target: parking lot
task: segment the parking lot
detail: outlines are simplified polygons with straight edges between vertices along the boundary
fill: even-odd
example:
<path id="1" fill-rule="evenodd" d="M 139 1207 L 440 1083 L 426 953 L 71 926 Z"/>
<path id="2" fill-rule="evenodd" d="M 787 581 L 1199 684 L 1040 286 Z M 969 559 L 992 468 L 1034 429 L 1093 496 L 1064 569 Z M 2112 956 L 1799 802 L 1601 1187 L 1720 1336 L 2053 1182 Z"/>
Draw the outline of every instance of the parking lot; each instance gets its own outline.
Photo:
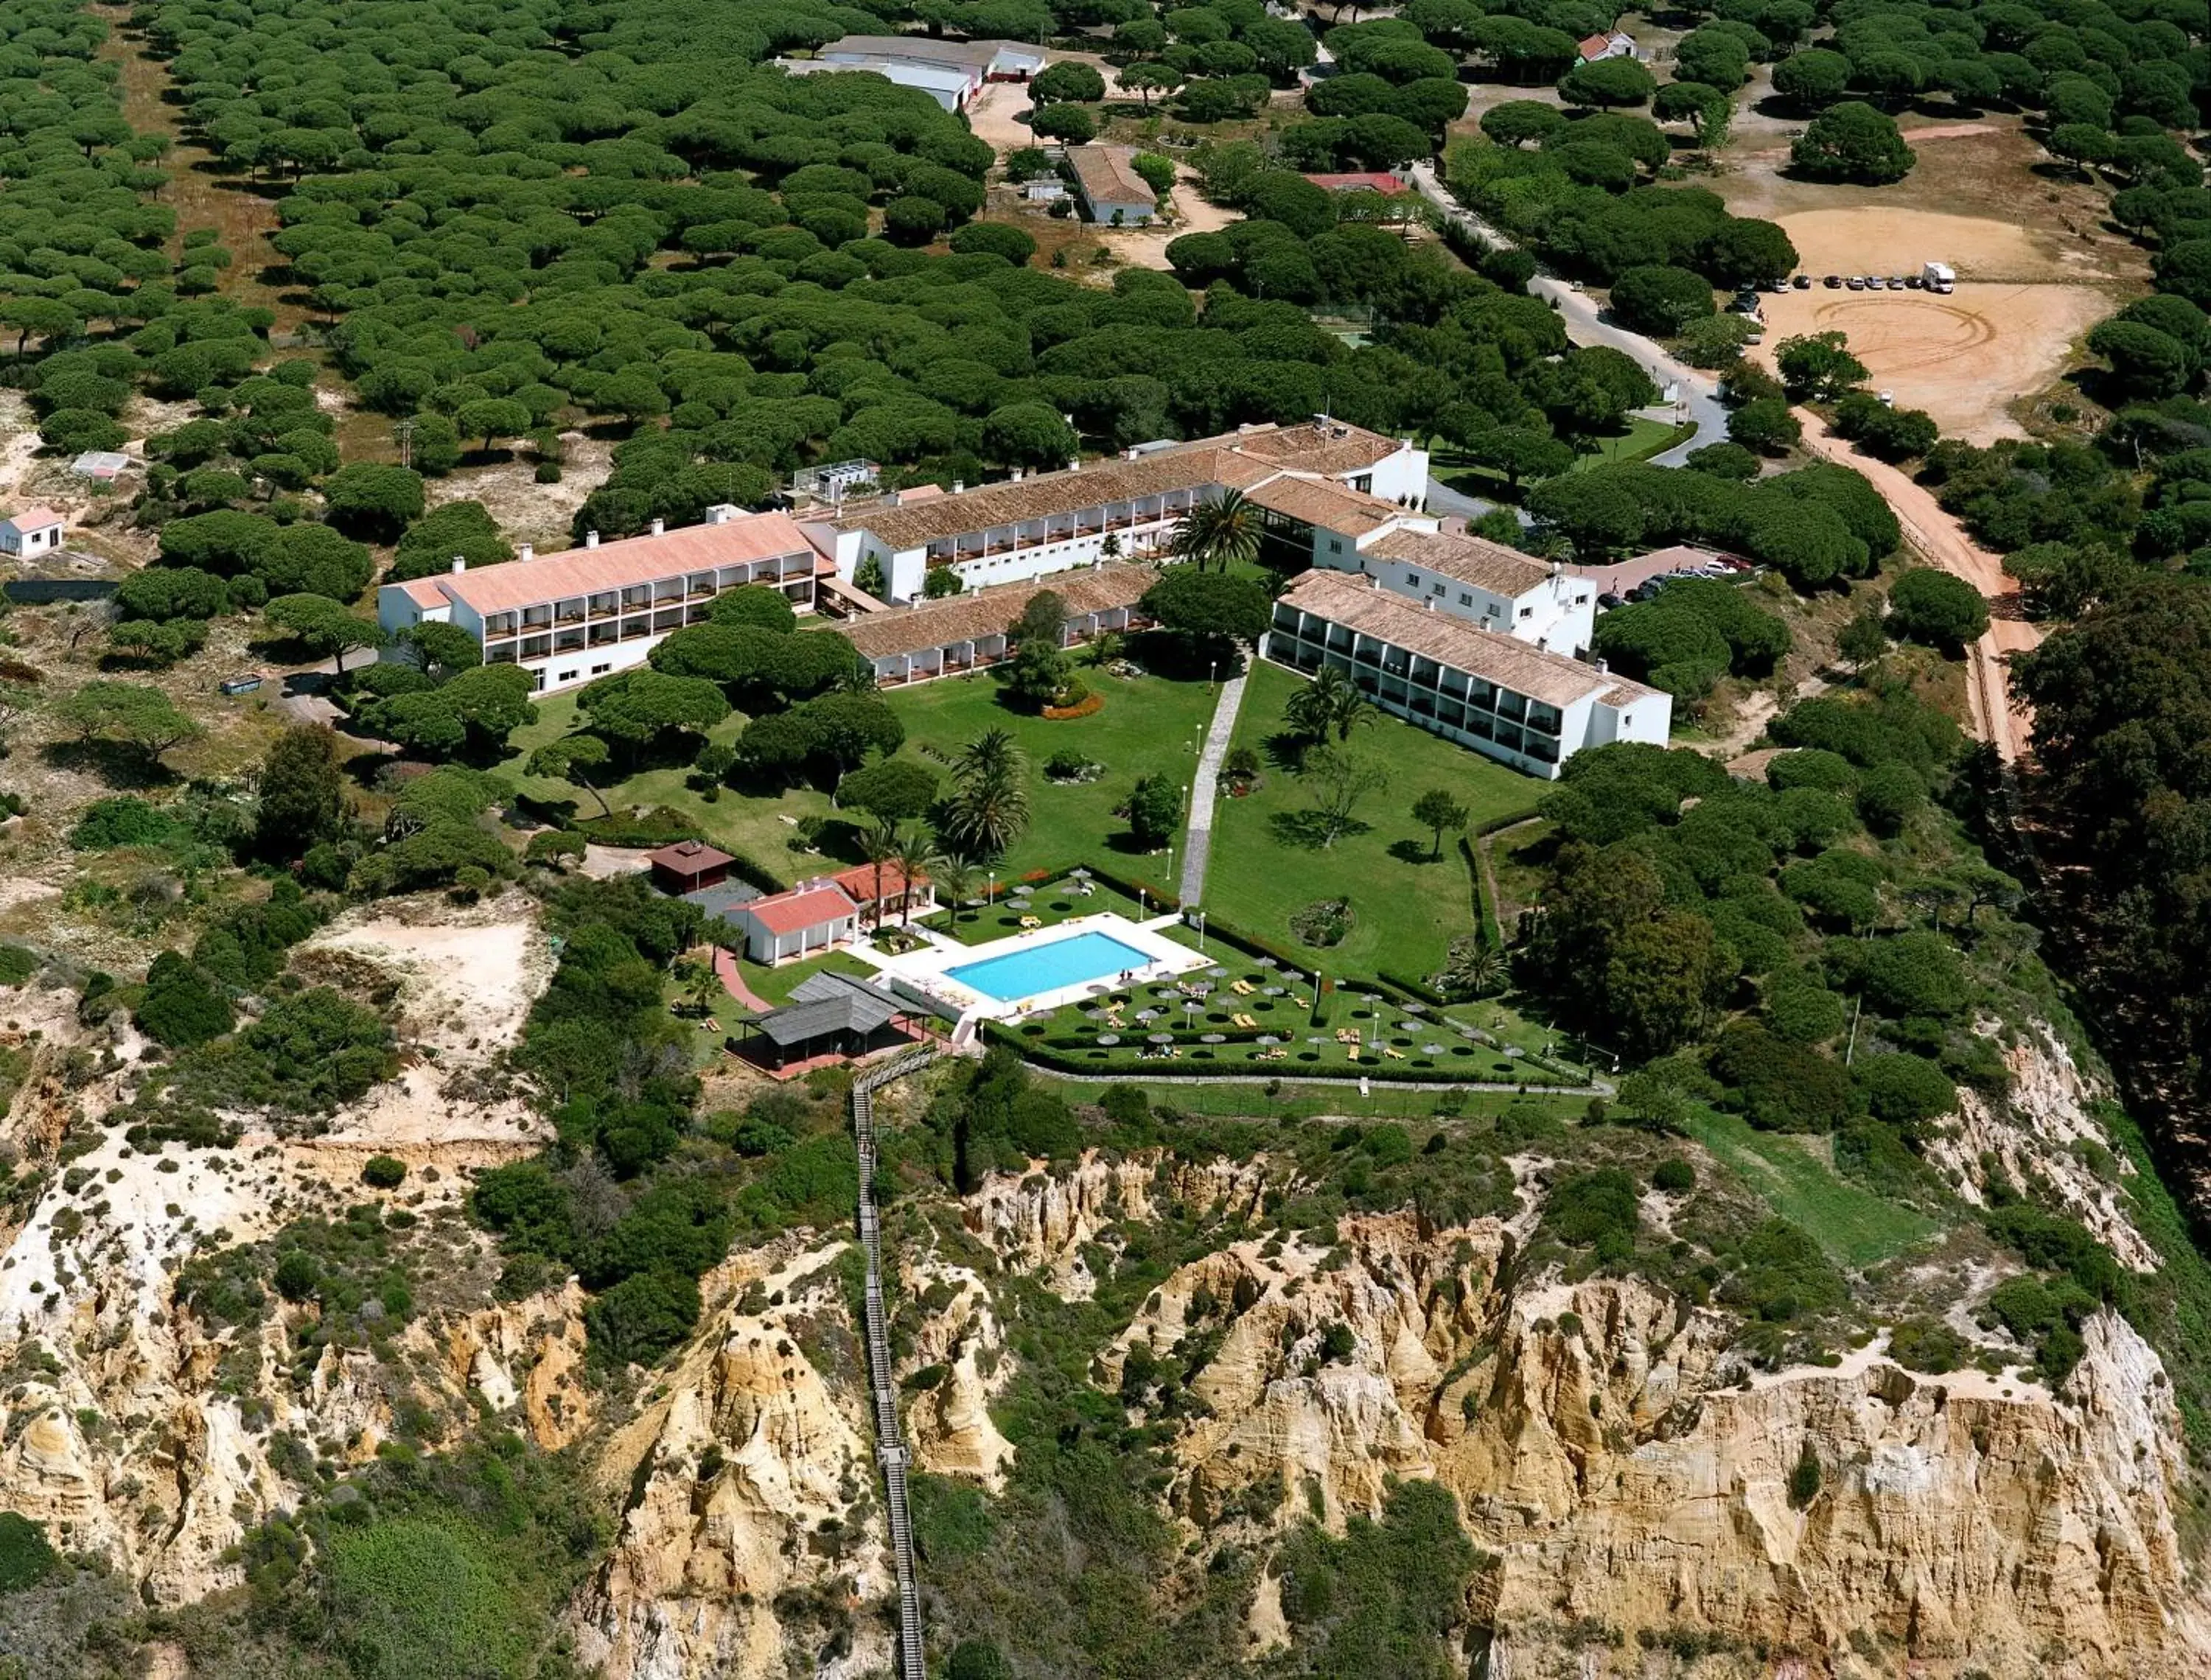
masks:
<path id="1" fill-rule="evenodd" d="M 1601 594 L 1624 595 L 1649 579 L 1672 572 L 1706 565 L 1722 558 L 1716 551 L 1683 545 L 1662 549 L 1621 562 L 1600 565 L 1568 565 L 1566 571 L 1595 582 Z"/>

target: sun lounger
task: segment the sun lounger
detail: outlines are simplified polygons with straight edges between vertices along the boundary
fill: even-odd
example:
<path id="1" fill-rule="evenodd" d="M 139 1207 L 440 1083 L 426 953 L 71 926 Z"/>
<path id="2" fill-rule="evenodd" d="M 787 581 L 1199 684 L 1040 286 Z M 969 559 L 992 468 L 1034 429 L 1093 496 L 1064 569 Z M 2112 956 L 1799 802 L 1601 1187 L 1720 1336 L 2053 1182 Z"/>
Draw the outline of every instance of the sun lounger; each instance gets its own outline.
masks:
<path id="1" fill-rule="evenodd" d="M 1390 1059 L 1403 1060 L 1404 1056 L 1402 1051 L 1393 1047 L 1384 1046 L 1382 1052 L 1384 1055 Z"/>
<path id="2" fill-rule="evenodd" d="M 1032 916 L 1023 916 L 1019 920 L 1018 926 L 1024 929 L 1036 928 L 1043 926 L 1040 918 Z"/>
<path id="3" fill-rule="evenodd" d="M 1231 982 L 1232 989 L 1240 995 L 1249 995 L 1254 993 L 1256 988 L 1250 982 L 1241 978 L 1238 978 Z"/>

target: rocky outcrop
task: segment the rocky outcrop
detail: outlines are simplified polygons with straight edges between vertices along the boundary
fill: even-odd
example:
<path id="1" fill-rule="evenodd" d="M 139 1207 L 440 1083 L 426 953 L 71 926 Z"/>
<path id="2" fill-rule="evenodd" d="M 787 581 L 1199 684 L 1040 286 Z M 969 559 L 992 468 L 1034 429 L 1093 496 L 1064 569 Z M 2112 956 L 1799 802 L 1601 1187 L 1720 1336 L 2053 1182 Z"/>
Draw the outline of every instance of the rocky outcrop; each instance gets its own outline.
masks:
<path id="1" fill-rule="evenodd" d="M 2057 1395 L 2015 1376 L 1913 1377 L 1867 1347 L 1833 1369 L 1807 1368 L 1750 1379 L 1730 1356 L 1728 1323 L 1633 1281 L 1530 1289 L 1513 1281 L 1513 1236 L 1494 1222 L 1442 1232 L 1392 1216 L 1345 1221 L 1335 1251 L 1242 1243 L 1178 1270 L 1102 1363 L 1112 1383 L 1136 1344 L 1158 1355 L 1218 1342 L 1187 1386 L 1203 1404 L 1179 1429 L 1170 1505 L 1196 1536 L 1291 1522 L 1316 1503 L 1331 1523 L 1379 1506 L 1391 1477 L 1433 1478 L 1453 1491 L 1487 1562 L 1476 1579 L 1475 1620 L 1495 1628 L 1492 1673 L 1542 1673 L 1592 1629 L 1665 1641 L 1677 1634 L 1805 1658 L 1818 1673 L 1855 1638 L 1919 1660 L 1975 1663 L 1992 1675 L 2032 1672 L 2062 1648 L 2081 1675 L 2176 1673 L 2211 1662 L 2211 1644 L 2175 1532 L 2175 1493 L 2185 1470 L 2171 1389 L 2154 1353 L 2113 1314 L 2091 1322 L 2087 1356 Z M 1821 1467 L 1816 1496 L 1792 1502 L 1790 1478 L 1808 1449 Z"/>
<path id="2" fill-rule="evenodd" d="M 2153 1272 L 2159 1265 L 2156 1251 L 2134 1226 L 2118 1179 L 2133 1172 L 2132 1164 L 2111 1154 L 2108 1139 L 2087 1109 L 2099 1093 L 2053 1032 L 2040 1025 L 2003 1052 L 2012 1082 L 2004 1097 L 1992 1100 L 1971 1089 L 1960 1090 L 1959 1111 L 1926 1145 L 1925 1157 L 1963 1200 L 1976 1206 L 1985 1205 L 1982 1182 L 1988 1162 L 1996 1163 L 2014 1185 L 2046 1185 L 2045 1194 L 2109 1247 L 2121 1263 L 2137 1272 Z"/>
<path id="3" fill-rule="evenodd" d="M 1091 1151 L 1065 1174 L 1047 1173 L 1040 1164 L 1022 1176 L 993 1174 L 961 1206 L 966 1229 L 987 1244 L 1005 1265 L 1022 1271 L 1043 1269 L 1056 1291 L 1070 1299 L 1088 1298 L 1095 1285 L 1081 1251 L 1123 1219 L 1151 1220 L 1162 1202 L 1177 1202 L 1231 1218 L 1257 1212 L 1268 1180 L 1268 1164 L 1263 1156 L 1242 1163 L 1221 1158 L 1200 1164 L 1169 1159 L 1160 1151 L 1148 1151 L 1115 1158 Z"/>
<path id="4" fill-rule="evenodd" d="M 854 1611 L 896 1592 L 881 1532 L 856 1337 L 833 1266 L 839 1249 L 810 1250 L 788 1242 L 733 1259 L 707 1280 L 723 1302 L 663 1388 L 665 1393 L 614 1437 L 601 1465 L 603 1486 L 627 1496 L 615 1548 L 574 1611 L 582 1654 L 610 1680 L 669 1680 L 694 1676 L 751 1680 L 783 1673 L 792 1653 L 831 1653 L 810 1671 L 825 1677 L 881 1671 L 889 1665 L 888 1624 Z"/>
<path id="5" fill-rule="evenodd" d="M 1003 1334 L 983 1280 L 969 1269 L 931 1260 L 905 1266 L 901 1281 L 906 1299 L 919 1301 L 927 1313 L 915 1337 L 913 1352 L 898 1367 L 901 1381 L 925 1370 L 937 1373 L 936 1380 L 914 1393 L 907 1405 L 907 1440 L 918 1468 L 933 1473 L 972 1478 L 994 1492 L 1001 1490 L 1014 1448 L 991 1417 L 988 1407 L 1012 1378 L 1012 1365 L 1005 1352 Z M 933 1301 L 949 1294 L 941 1309 L 927 1310 Z"/>

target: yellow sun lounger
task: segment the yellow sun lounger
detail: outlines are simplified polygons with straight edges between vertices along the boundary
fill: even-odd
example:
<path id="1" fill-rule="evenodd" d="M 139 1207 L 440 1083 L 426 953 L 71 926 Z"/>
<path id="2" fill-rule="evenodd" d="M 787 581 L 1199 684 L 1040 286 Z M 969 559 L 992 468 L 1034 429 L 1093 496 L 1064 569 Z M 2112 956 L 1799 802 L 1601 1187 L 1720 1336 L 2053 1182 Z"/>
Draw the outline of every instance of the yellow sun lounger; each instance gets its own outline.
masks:
<path id="1" fill-rule="evenodd" d="M 1257 989 L 1249 981 L 1239 978 L 1231 982 L 1231 988 L 1239 995 L 1250 995 Z"/>

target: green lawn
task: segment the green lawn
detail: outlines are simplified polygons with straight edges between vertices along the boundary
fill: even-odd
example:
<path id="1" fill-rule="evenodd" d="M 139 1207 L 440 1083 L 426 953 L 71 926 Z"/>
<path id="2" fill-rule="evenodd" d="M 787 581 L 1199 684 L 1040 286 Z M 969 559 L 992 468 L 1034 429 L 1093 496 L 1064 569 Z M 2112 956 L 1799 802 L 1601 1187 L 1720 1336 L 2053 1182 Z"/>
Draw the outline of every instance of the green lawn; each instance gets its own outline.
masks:
<path id="1" fill-rule="evenodd" d="M 738 964 L 742 979 L 758 994 L 778 1006 L 788 1003 L 792 989 L 809 976 L 824 970 L 864 978 L 877 972 L 870 964 L 845 951 L 833 951 L 821 955 L 770 967 L 741 958 Z M 729 1007 L 732 1010 L 742 1010 L 733 999 Z"/>
<path id="2" fill-rule="evenodd" d="M 1221 798 L 1204 897 L 1206 909 L 1220 920 L 1282 948 L 1300 952 L 1330 973 L 1367 976 L 1384 969 L 1417 979 L 1441 965 L 1451 940 L 1474 928 L 1474 897 L 1469 870 L 1447 834 L 1441 859 L 1431 859 L 1431 834 L 1413 821 L 1408 812 L 1420 794 L 1436 788 L 1451 789 L 1469 810 L 1475 823 L 1532 810 L 1549 786 L 1378 711 L 1353 736 L 1352 749 L 1389 765 L 1390 783 L 1358 813 L 1366 831 L 1346 835 L 1325 849 L 1311 849 L 1280 826 L 1308 806 L 1297 778 L 1269 747 L 1283 729 L 1283 708 L 1306 680 L 1285 668 L 1262 662 L 1251 673 L 1235 740 L 1258 752 L 1266 768 L 1259 785 L 1245 799 Z M 1348 896 L 1356 923 L 1342 943 L 1326 952 L 1300 946 L 1289 931 L 1289 916 L 1310 901 Z"/>
<path id="3" fill-rule="evenodd" d="M 1691 1135 L 1737 1173 L 1778 1214 L 1804 1229 L 1837 1263 L 1860 1268 L 1893 1256 L 1934 1233 L 1937 1226 L 1919 1213 L 1839 1178 L 1831 1164 L 1814 1152 L 1814 1140 L 1754 1130 L 1742 1118 L 1700 1108 L 1693 1109 L 1687 1128 Z"/>
<path id="4" fill-rule="evenodd" d="M 1572 474 L 1616 462 L 1645 460 L 1679 443 L 1693 431 L 1693 426 L 1678 427 L 1670 422 L 1629 415 L 1623 432 L 1594 439 L 1596 449 L 1578 456 L 1566 473 Z M 1439 438 L 1430 439 L 1435 463 L 1434 477 L 1451 489 L 1487 499 L 1520 500 L 1520 495 L 1508 490 L 1505 475 L 1475 463 Z M 1533 480 L 1520 486 L 1523 493 Z"/>
<path id="5" fill-rule="evenodd" d="M 943 774 L 959 749 L 994 725 L 1011 730 L 1030 758 L 1032 821 L 1029 831 L 999 863 L 1002 885 L 1033 870 L 1062 868 L 1087 860 L 1155 884 L 1167 880 L 1165 855 L 1148 858 L 1123 849 L 1128 832 L 1112 813 L 1141 774 L 1165 770 L 1189 779 L 1196 761 L 1190 743 L 1202 735 L 1218 698 L 1207 684 L 1149 676 L 1126 680 L 1085 666 L 1081 676 L 1106 703 L 1090 716 L 1055 722 L 1001 705 L 999 684 L 987 673 L 915 686 L 885 695 L 909 731 L 905 751 Z M 834 814 L 829 795 L 803 785 L 766 798 L 725 788 L 712 803 L 688 784 L 688 766 L 675 764 L 651 768 L 601 789 L 616 813 L 665 805 L 693 819 L 707 838 L 787 879 L 860 861 L 833 829 L 827 856 L 792 851 L 790 845 L 798 818 Z M 521 792 L 549 803 L 571 802 L 582 818 L 597 814 L 591 796 L 565 783 L 523 773 L 530 751 L 572 731 L 578 722 L 574 692 L 568 692 L 538 701 L 539 721 L 513 733 L 511 756 L 498 768 Z M 1104 776 L 1088 783 L 1056 784 L 1045 779 L 1044 763 L 1061 750 L 1072 750 L 1106 767 Z M 734 741 L 748 720 L 735 713 L 711 733 L 715 741 Z"/>
<path id="6" fill-rule="evenodd" d="M 989 907 L 961 908 L 955 923 L 949 912 L 939 912 L 922 919 L 924 925 L 971 946 L 986 943 L 1021 934 L 1024 918 L 1033 918 L 1038 925 L 1047 928 L 1071 919 L 1112 911 L 1135 922 L 1160 915 L 1160 904 L 1154 900 L 1140 904 L 1136 898 L 1091 880 L 1089 893 L 1073 893 L 1066 876 L 1028 887 L 1000 873 L 996 902 Z M 1017 898 L 1027 904 L 1026 909 L 1014 909 L 1012 902 Z M 978 884 L 978 897 L 987 884 Z"/>
<path id="7" fill-rule="evenodd" d="M 1172 680 L 1154 674 L 1126 680 L 1083 665 L 1077 668 L 1082 682 L 1106 699 L 1102 709 L 1087 717 L 1055 721 L 1014 710 L 1000 703 L 1000 686 L 988 673 L 942 680 L 893 692 L 888 697 L 909 732 L 906 750 L 942 773 L 960 748 L 994 726 L 1011 731 L 1029 758 L 1031 820 L 1027 833 L 999 861 L 1001 885 L 1037 870 L 1059 870 L 1086 861 L 1154 885 L 1168 879 L 1164 854 L 1148 856 L 1127 849 L 1128 831 L 1112 813 L 1142 774 L 1165 772 L 1188 782 L 1196 765 L 1192 742 L 1202 737 L 1218 697 L 1206 683 Z M 1052 754 L 1070 750 L 1106 768 L 1099 780 L 1059 785 L 1045 779 L 1044 765 Z"/>
<path id="8" fill-rule="evenodd" d="M 1261 1085 L 1221 1080 L 1184 1085 L 1151 1085 L 1147 1093 L 1156 1106 L 1203 1118 L 1300 1120 L 1318 1116 L 1349 1116 L 1360 1119 L 1433 1120 L 1445 1125 L 1452 1120 L 1492 1117 L 1515 1103 L 1536 1103 L 1567 1121 L 1585 1111 L 1586 1097 L 1496 1092 L 1439 1093 L 1377 1083 L 1365 1097 L 1345 1085 L 1303 1085 L 1286 1080 L 1272 1096 Z M 1053 1080 L 1050 1088 L 1073 1103 L 1095 1103 L 1110 1083 L 1046 1075 Z M 1438 1115 L 1439 1097 L 1456 1112 L 1452 1115 Z"/>

